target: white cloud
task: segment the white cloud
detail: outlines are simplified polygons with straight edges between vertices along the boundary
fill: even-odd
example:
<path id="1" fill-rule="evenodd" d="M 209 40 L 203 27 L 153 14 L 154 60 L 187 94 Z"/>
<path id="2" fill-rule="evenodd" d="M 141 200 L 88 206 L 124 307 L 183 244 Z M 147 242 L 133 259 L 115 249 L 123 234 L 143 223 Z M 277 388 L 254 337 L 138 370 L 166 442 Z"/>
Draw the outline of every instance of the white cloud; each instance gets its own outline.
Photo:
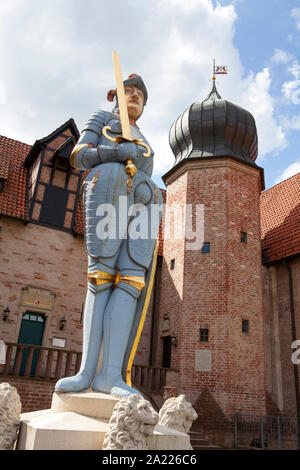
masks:
<path id="1" fill-rule="evenodd" d="M 6 103 L 6 86 L 4 82 L 0 80 L 0 105 Z"/>
<path id="2" fill-rule="evenodd" d="M 276 122 L 273 101 L 270 91 L 271 78 L 268 69 L 246 75 L 237 49 L 233 42 L 237 14 L 233 5 L 222 6 L 219 2 L 214 8 L 212 0 L 154 0 L 101 2 L 94 0 L 73 3 L 71 9 L 68 2 L 57 0 L 46 2 L 11 0 L 10 7 L 1 13 L 0 28 L 1 82 L 6 84 L 6 102 L 0 109 L 0 133 L 30 143 L 48 134 L 72 116 L 80 130 L 91 112 L 97 109 L 111 110 L 111 106 L 106 100 L 106 91 L 114 86 L 112 63 L 112 49 L 119 50 L 124 78 L 131 73 L 140 73 L 144 78 L 149 94 L 149 100 L 139 125 L 156 152 L 154 169 L 156 174 L 162 174 L 172 166 L 174 157 L 168 143 L 168 136 L 171 125 L 183 111 L 193 103 L 205 99 L 211 88 L 212 61 L 228 66 L 229 74 L 218 79 L 217 86 L 222 97 L 248 109 L 255 117 L 258 130 L 260 156 L 277 151 L 285 146 L 285 137 L 282 127 Z M 277 52 L 277 60 L 285 61 L 287 57 L 282 53 Z"/>
<path id="3" fill-rule="evenodd" d="M 282 173 L 275 181 L 275 184 L 277 184 L 286 179 L 291 177 L 300 172 L 300 157 L 299 159 L 287 167 Z"/>
<path id="4" fill-rule="evenodd" d="M 286 147 L 287 143 L 285 134 L 281 125 L 276 122 L 274 108 L 274 100 L 270 93 L 271 79 L 269 70 L 267 67 L 255 75 L 252 71 L 243 82 L 242 105 L 243 107 L 251 112 L 255 118 L 258 134 L 259 156 L 259 160 L 263 160 L 268 153 L 276 153 Z"/>
<path id="5" fill-rule="evenodd" d="M 296 26 L 299 31 L 300 29 L 300 8 L 293 8 L 291 11 L 291 17 L 294 17 L 296 20 Z"/>
<path id="6" fill-rule="evenodd" d="M 285 99 L 287 103 L 296 104 L 300 104 L 300 66 L 298 60 L 291 54 L 281 49 L 275 49 L 270 61 L 276 64 L 292 64 L 286 70 L 293 76 L 292 80 L 285 81 L 282 85 L 281 90 Z"/>
<path id="7" fill-rule="evenodd" d="M 288 69 L 289 72 L 293 75 L 294 79 L 294 80 L 287 81 L 283 83 L 282 87 L 282 91 L 284 96 L 287 100 L 289 102 L 293 104 L 299 104 L 300 102 L 300 66 L 297 60 L 295 59 L 292 64 Z"/>
<path id="8" fill-rule="evenodd" d="M 286 64 L 292 60 L 293 56 L 293 55 L 281 49 L 278 49 L 276 48 L 272 57 L 271 56 L 271 61 L 277 63 L 282 63 Z"/>
<path id="9" fill-rule="evenodd" d="M 282 119 L 281 123 L 283 128 L 288 131 L 289 130 L 300 130 L 300 113 L 290 118 L 288 118 L 284 116 Z"/>

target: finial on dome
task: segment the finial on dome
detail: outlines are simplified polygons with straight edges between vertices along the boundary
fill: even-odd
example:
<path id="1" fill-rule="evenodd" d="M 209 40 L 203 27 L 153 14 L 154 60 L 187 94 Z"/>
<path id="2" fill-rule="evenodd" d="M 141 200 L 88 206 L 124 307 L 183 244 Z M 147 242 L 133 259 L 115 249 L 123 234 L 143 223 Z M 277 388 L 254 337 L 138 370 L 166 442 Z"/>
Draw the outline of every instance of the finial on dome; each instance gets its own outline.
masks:
<path id="1" fill-rule="evenodd" d="M 213 77 L 212 78 L 214 84 L 216 79 L 215 74 L 215 59 L 213 59 Z"/>
<path id="2" fill-rule="evenodd" d="M 215 78 L 214 80 L 213 78 L 213 83 L 211 92 L 209 94 L 205 100 L 203 101 L 211 100 L 222 99 L 222 98 L 218 92 L 216 86 Z"/>
<path id="3" fill-rule="evenodd" d="M 209 99 L 213 100 L 217 98 L 217 99 L 221 99 L 221 97 L 218 92 L 216 86 L 216 74 L 227 74 L 227 66 L 218 66 L 216 67 L 215 63 L 215 59 L 213 59 L 213 75 L 212 80 L 213 84 L 212 89 L 205 101 L 209 100 Z"/>

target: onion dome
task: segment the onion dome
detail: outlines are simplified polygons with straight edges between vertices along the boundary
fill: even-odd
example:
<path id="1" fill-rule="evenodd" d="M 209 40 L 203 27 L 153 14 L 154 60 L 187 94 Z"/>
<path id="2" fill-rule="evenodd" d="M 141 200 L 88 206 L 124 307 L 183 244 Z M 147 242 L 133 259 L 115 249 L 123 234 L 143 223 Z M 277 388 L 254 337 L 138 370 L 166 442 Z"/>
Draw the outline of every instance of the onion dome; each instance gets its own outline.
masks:
<path id="1" fill-rule="evenodd" d="M 221 98 L 216 88 L 214 80 L 212 90 L 206 99 L 202 102 L 195 102 L 182 114 L 178 118 L 171 127 L 169 135 L 169 142 L 175 157 L 175 165 L 186 159 L 206 157 L 226 157 L 230 156 L 244 162 L 253 164 L 257 157 L 257 132 L 254 117 L 246 110 Z"/>

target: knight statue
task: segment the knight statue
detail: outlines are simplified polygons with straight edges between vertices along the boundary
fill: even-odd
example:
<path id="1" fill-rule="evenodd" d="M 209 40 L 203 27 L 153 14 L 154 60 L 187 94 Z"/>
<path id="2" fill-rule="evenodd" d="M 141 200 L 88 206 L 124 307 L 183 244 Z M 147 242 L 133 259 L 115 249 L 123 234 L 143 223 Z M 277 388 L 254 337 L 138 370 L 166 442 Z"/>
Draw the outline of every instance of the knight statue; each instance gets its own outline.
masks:
<path id="1" fill-rule="evenodd" d="M 153 271 L 160 214 L 153 223 L 151 215 L 152 208 L 162 205 L 162 197 L 159 189 L 151 179 L 154 153 L 136 123 L 143 111 L 148 96 L 146 87 L 141 76 L 133 74 L 126 80 L 121 79 L 132 139 L 117 139 L 122 133 L 122 119 L 118 89 L 109 91 L 107 97 L 108 101 L 116 100 L 113 112 L 97 111 L 92 114 L 84 128 L 70 158 L 71 165 L 80 170 L 90 170 L 85 179 L 82 192 L 85 222 L 85 246 L 88 256 L 87 290 L 84 313 L 82 359 L 80 370 L 76 375 L 60 379 L 55 386 L 55 392 L 79 392 L 88 388 L 123 398 L 139 392 L 131 386 L 131 379 L 127 380 L 129 359 L 137 334 Z M 102 366 L 100 372 L 96 373 L 102 343 L 103 341 Z M 124 203 L 129 208 L 141 208 L 138 210 L 124 210 Z M 131 227 L 135 227 L 135 236 L 131 236 Z M 141 220 L 139 229 L 143 236 L 137 236 L 138 226 Z M 134 169 L 133 173 L 129 171 L 130 167 Z"/>

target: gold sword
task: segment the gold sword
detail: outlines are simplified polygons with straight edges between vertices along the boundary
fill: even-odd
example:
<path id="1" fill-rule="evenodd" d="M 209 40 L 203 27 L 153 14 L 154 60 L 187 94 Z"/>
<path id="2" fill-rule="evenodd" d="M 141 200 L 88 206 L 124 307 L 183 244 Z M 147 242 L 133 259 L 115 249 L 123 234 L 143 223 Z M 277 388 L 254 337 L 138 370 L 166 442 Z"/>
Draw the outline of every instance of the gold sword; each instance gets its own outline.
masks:
<path id="1" fill-rule="evenodd" d="M 124 142 L 132 142 L 138 145 L 145 147 L 147 151 L 142 155 L 145 157 L 149 157 L 151 153 L 150 147 L 144 142 L 140 139 L 132 139 L 130 126 L 126 102 L 124 87 L 120 62 L 119 56 L 117 51 L 113 51 L 113 63 L 116 83 L 118 102 L 120 114 L 121 127 L 122 131 L 122 135 L 114 137 L 111 136 L 106 132 L 111 130 L 111 126 L 105 126 L 102 130 L 103 135 L 109 140 L 113 142 L 119 143 Z M 127 183 L 128 188 L 130 192 L 133 183 L 132 178 L 137 170 L 131 159 L 127 159 L 126 163 L 125 171 L 129 176 Z"/>

